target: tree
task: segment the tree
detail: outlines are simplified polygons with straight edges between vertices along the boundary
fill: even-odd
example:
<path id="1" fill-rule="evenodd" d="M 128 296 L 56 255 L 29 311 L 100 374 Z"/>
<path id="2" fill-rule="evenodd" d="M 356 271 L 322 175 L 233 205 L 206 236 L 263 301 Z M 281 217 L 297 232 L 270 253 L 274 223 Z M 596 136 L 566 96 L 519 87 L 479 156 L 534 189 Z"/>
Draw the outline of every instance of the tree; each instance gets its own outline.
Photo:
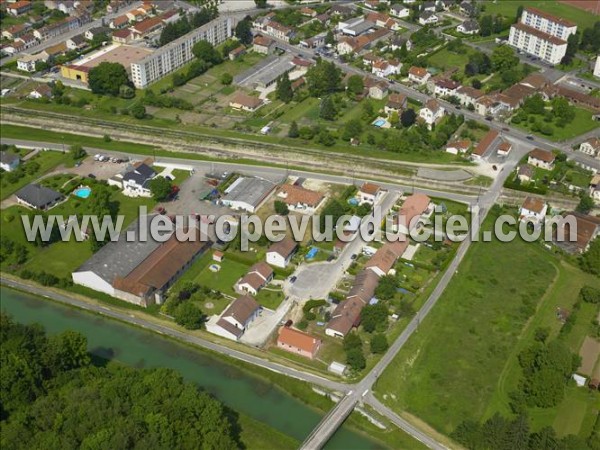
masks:
<path id="1" fill-rule="evenodd" d="M 379 354 L 385 353 L 389 346 L 387 339 L 385 334 L 381 333 L 377 333 L 372 336 L 370 343 L 370 348 L 372 353 Z"/>
<path id="2" fill-rule="evenodd" d="M 228 72 L 224 72 L 221 77 L 221 84 L 226 85 L 230 85 L 233 81 L 233 76 Z"/>
<path id="3" fill-rule="evenodd" d="M 90 357 L 87 351 L 87 339 L 78 332 L 68 330 L 55 336 L 49 337 L 47 350 L 44 356 L 46 360 L 46 364 L 53 375 L 57 375 L 58 373 L 81 367 L 88 365 L 90 361 Z"/>
<path id="4" fill-rule="evenodd" d="M 349 141 L 354 138 L 358 138 L 362 132 L 363 129 L 361 121 L 358 119 L 352 119 L 345 123 L 342 135 L 342 139 L 345 141 Z"/>
<path id="5" fill-rule="evenodd" d="M 194 45 L 192 49 L 192 53 L 199 59 L 206 62 L 214 65 L 218 64 L 223 60 L 220 54 L 209 41 L 201 40 Z"/>
<path id="6" fill-rule="evenodd" d="M 535 341 L 537 341 L 543 343 L 548 339 L 550 333 L 550 329 L 547 327 L 537 327 L 534 332 L 534 337 Z"/>
<path id="7" fill-rule="evenodd" d="M 387 275 L 379 279 L 380 280 L 375 292 L 376 297 L 381 300 L 390 300 L 395 296 L 397 288 L 397 281 L 395 277 L 390 275 Z"/>
<path id="8" fill-rule="evenodd" d="M 305 76 L 307 83 L 310 95 L 314 97 L 321 97 L 339 90 L 341 79 L 341 70 L 332 62 L 325 61 L 321 59 L 317 61 L 317 63 L 310 67 Z"/>
<path id="9" fill-rule="evenodd" d="M 325 96 L 321 101 L 320 106 L 319 117 L 325 120 L 331 121 L 335 119 L 336 113 L 335 107 L 332 100 L 330 96 Z"/>
<path id="10" fill-rule="evenodd" d="M 600 275 L 600 239 L 594 239 L 591 243 L 588 250 L 581 256 L 579 261 L 581 269 L 591 274 Z"/>
<path id="11" fill-rule="evenodd" d="M 545 107 L 545 102 L 540 94 L 534 94 L 526 99 L 523 105 L 522 109 L 528 113 L 540 115 L 544 113 Z"/>
<path id="12" fill-rule="evenodd" d="M 140 103 L 136 103 L 130 108 L 130 112 L 133 117 L 137 119 L 144 119 L 146 116 L 146 110 L 144 106 Z"/>
<path id="13" fill-rule="evenodd" d="M 174 316 L 176 323 L 184 327 L 184 328 L 192 330 L 199 329 L 204 321 L 204 315 L 200 309 L 190 301 L 183 301 L 175 310 Z"/>
<path id="14" fill-rule="evenodd" d="M 289 214 L 289 210 L 288 205 L 284 202 L 279 200 L 275 200 L 274 205 L 275 212 L 280 215 L 284 216 Z"/>
<path id="15" fill-rule="evenodd" d="M 348 93 L 352 94 L 353 96 L 356 95 L 362 94 L 362 93 L 364 89 L 364 83 L 362 77 L 359 75 L 353 75 L 349 77 L 347 84 L 347 89 Z"/>
<path id="16" fill-rule="evenodd" d="M 490 15 L 484 15 L 479 21 L 480 35 L 483 36 L 490 36 L 493 32 L 493 17 Z"/>
<path id="17" fill-rule="evenodd" d="M 588 214 L 594 207 L 595 206 L 594 201 L 588 193 L 584 191 L 580 194 L 580 200 L 576 208 L 576 211 L 584 214 Z"/>
<path id="18" fill-rule="evenodd" d="M 157 176 L 151 180 L 149 184 L 150 190 L 154 199 L 157 201 L 164 201 L 170 196 L 172 192 L 173 186 L 170 180 L 161 176 Z"/>
<path id="19" fill-rule="evenodd" d="M 135 91 L 131 86 L 125 85 L 121 85 L 119 89 L 119 96 L 122 98 L 127 99 L 131 99 L 135 97 Z"/>
<path id="20" fill-rule="evenodd" d="M 276 94 L 277 98 L 285 103 L 289 103 L 293 98 L 293 91 L 290 79 L 288 74 L 284 73 L 279 79 L 277 83 Z"/>
<path id="21" fill-rule="evenodd" d="M 235 30 L 235 35 L 240 42 L 245 45 L 250 45 L 253 40 L 252 29 L 251 31 L 252 25 L 252 21 L 250 17 L 246 17 L 241 21 L 237 23 Z"/>
<path id="22" fill-rule="evenodd" d="M 353 349 L 357 348 L 362 349 L 362 341 L 359 334 L 355 332 L 349 332 L 344 338 L 343 343 L 343 347 L 346 352 L 352 349 Z"/>
<path id="23" fill-rule="evenodd" d="M 361 323 L 365 331 L 370 333 L 376 330 L 384 330 L 387 328 L 388 314 L 389 312 L 387 306 L 382 302 L 372 305 L 366 305 L 361 312 Z"/>
<path id="24" fill-rule="evenodd" d="M 88 76 L 88 84 L 93 93 L 97 94 L 117 96 L 119 93 L 122 85 L 130 85 L 130 84 L 126 70 L 123 65 L 118 63 L 106 62 L 101 62 L 99 65 L 90 69 Z"/>
<path id="25" fill-rule="evenodd" d="M 358 371 L 364 369 L 366 366 L 366 360 L 363 353 L 361 349 L 355 348 L 346 352 L 346 362 L 353 370 Z"/>
<path id="26" fill-rule="evenodd" d="M 503 72 L 501 71 L 509 70 L 517 66 L 519 62 L 519 58 L 515 54 L 514 50 L 510 46 L 506 45 L 498 46 L 493 50 L 491 57 L 492 67 L 494 71 Z"/>
<path id="27" fill-rule="evenodd" d="M 405 110 L 401 113 L 400 119 L 400 123 L 401 123 L 403 127 L 407 128 L 411 126 L 415 123 L 417 117 L 415 112 L 413 108 L 409 108 Z"/>
<path id="28" fill-rule="evenodd" d="M 267 0 L 254 0 L 255 3 L 257 8 L 263 9 L 267 7 Z"/>
<path id="29" fill-rule="evenodd" d="M 570 35 L 567 40 L 567 46 L 565 54 L 561 60 L 561 64 L 568 65 L 572 62 L 579 48 L 579 34 L 575 33 Z"/>
<path id="30" fill-rule="evenodd" d="M 531 434 L 529 441 L 529 449 L 558 450 L 558 439 L 554 430 L 552 427 L 544 427 L 535 433 Z"/>
<path id="31" fill-rule="evenodd" d="M 87 154 L 85 150 L 81 145 L 77 144 L 71 146 L 69 151 L 71 156 L 73 160 L 78 160 L 84 158 Z"/>
<path id="32" fill-rule="evenodd" d="M 481 89 L 482 85 L 481 81 L 478 79 L 473 79 L 471 83 L 472 87 L 476 89 Z"/>
<path id="33" fill-rule="evenodd" d="M 327 129 L 323 129 L 319 132 L 318 137 L 318 142 L 323 145 L 326 146 L 331 146 L 335 144 L 335 138 Z"/>
<path id="34" fill-rule="evenodd" d="M 298 126 L 296 121 L 292 121 L 292 122 L 288 131 L 288 137 L 292 138 L 296 138 L 299 137 L 299 133 Z"/>
<path id="35" fill-rule="evenodd" d="M 332 30 L 330 29 L 329 29 L 326 35 L 325 40 L 325 44 L 330 45 L 334 45 L 336 42 L 334 34 Z"/>

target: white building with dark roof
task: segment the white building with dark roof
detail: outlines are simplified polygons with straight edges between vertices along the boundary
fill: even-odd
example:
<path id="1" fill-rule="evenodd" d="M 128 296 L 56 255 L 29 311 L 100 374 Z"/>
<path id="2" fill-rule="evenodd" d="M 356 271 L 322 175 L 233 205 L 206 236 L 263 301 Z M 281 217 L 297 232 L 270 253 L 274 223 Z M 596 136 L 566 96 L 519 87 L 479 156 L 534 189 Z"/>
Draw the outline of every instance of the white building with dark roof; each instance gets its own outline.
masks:
<path id="1" fill-rule="evenodd" d="M 48 210 L 65 198 L 62 194 L 51 189 L 36 183 L 32 183 L 20 189 L 15 195 L 18 203 L 29 207 L 33 209 L 42 210 Z"/>
<path id="2" fill-rule="evenodd" d="M 10 172 L 14 170 L 19 166 L 20 162 L 20 157 L 13 153 L 5 151 L 0 151 L 0 168 L 6 172 Z"/>
<path id="3" fill-rule="evenodd" d="M 244 177 L 240 176 L 225 190 L 225 194 L 221 199 L 221 203 L 235 210 L 243 210 L 252 213 L 258 210 L 263 203 L 268 199 L 275 189 L 276 184 L 271 181 L 262 178 L 254 177 Z"/>
<path id="4" fill-rule="evenodd" d="M 260 314 L 262 307 L 258 304 L 254 298 L 248 295 L 243 295 L 232 302 L 216 321 L 209 320 L 206 326 L 207 331 L 222 337 L 236 341 L 238 341 L 251 324 Z"/>

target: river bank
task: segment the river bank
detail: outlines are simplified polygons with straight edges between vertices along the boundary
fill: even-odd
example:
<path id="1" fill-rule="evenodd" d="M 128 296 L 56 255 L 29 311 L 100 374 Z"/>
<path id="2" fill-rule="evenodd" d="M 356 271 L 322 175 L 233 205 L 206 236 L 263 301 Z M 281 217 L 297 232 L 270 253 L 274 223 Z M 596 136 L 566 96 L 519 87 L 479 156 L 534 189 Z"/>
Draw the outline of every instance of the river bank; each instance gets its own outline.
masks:
<path id="1" fill-rule="evenodd" d="M 255 438 L 263 439 L 262 444 L 254 448 L 264 448 L 264 442 L 278 442 L 277 448 L 288 448 L 304 438 L 319 420 L 321 415 L 333 405 L 330 400 L 313 392 L 310 384 L 227 357 L 186 345 L 156 334 L 93 314 L 27 294 L 2 287 L 2 308 L 14 315 L 17 320 L 26 322 L 37 321 L 45 325 L 51 334 L 67 328 L 82 332 L 90 339 L 90 351 L 95 355 L 142 367 L 160 366 L 173 368 L 197 383 L 247 418 L 247 430 L 255 430 L 263 428 L 252 423 L 258 420 L 266 424 L 275 432 L 265 441 L 265 432 L 254 432 Z M 399 430 L 393 429 L 387 431 L 377 430 L 363 418 L 351 416 L 348 422 L 373 436 L 372 432 L 389 447 L 413 447 L 416 442 Z M 326 448 L 382 448 L 383 445 L 344 427 L 332 439 Z M 292 437 L 293 441 L 284 438 L 281 433 Z"/>

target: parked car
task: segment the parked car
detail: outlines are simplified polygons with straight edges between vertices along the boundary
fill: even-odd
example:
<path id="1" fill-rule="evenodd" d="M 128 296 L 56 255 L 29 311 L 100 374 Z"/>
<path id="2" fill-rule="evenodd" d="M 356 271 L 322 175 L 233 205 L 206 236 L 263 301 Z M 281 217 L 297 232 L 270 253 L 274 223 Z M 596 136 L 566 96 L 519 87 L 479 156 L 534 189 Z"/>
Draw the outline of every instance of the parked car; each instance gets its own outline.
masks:
<path id="1" fill-rule="evenodd" d="M 527 135 L 526 138 L 527 139 L 533 141 L 534 139 L 535 138 L 531 135 Z"/>
<path id="2" fill-rule="evenodd" d="M 289 280 L 289 282 L 293 284 L 297 279 L 297 277 L 296 276 L 292 276 Z"/>
<path id="3" fill-rule="evenodd" d="M 351 256 L 351 260 L 356 260 L 358 256 L 357 254 L 352 254 Z"/>
<path id="4" fill-rule="evenodd" d="M 96 179 L 97 178 L 94 174 L 90 173 L 89 175 L 88 173 L 88 178 L 92 179 Z"/>

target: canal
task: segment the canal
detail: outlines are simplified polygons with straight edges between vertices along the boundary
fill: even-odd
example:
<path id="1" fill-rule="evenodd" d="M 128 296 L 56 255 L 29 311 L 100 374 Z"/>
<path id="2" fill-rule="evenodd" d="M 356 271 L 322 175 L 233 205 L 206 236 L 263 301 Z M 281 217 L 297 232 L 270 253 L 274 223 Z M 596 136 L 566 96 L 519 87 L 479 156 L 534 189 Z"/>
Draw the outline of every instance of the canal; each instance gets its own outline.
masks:
<path id="1" fill-rule="evenodd" d="M 174 369 L 187 379 L 194 382 L 230 407 L 270 426 L 300 441 L 304 439 L 319 421 L 321 414 L 269 383 L 221 360 L 157 334 L 93 314 L 9 289 L 0 286 L 1 308 L 23 324 L 37 322 L 44 326 L 49 334 L 55 334 L 67 330 L 76 330 L 87 337 L 89 351 L 94 355 L 140 368 L 162 367 Z M 342 427 L 327 444 L 327 449 L 375 449 L 379 446 L 361 435 Z"/>

